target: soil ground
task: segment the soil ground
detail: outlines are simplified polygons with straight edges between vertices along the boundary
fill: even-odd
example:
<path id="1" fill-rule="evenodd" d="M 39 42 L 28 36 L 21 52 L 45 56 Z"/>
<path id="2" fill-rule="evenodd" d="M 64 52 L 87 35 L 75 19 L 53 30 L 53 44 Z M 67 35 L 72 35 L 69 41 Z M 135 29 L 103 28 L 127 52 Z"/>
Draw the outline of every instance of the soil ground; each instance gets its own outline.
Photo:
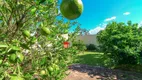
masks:
<path id="1" fill-rule="evenodd" d="M 78 64 L 74 64 L 74 65 L 69 66 L 69 70 L 67 72 L 68 76 L 64 78 L 66 79 L 63 80 L 142 80 L 142 73 L 131 72 L 127 71 L 118 70 L 105 68 L 106 67 L 95 66 L 91 66 Z"/>

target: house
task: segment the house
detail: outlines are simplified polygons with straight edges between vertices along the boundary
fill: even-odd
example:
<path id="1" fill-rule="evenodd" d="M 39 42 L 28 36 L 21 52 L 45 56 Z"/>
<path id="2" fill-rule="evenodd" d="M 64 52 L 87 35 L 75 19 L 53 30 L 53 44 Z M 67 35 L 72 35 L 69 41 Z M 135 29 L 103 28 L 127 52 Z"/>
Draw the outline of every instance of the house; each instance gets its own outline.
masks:
<path id="1" fill-rule="evenodd" d="M 97 40 L 97 35 L 95 34 L 96 35 L 92 35 L 88 34 L 90 35 L 78 35 L 77 40 L 80 40 L 84 42 L 84 44 L 89 45 L 89 44 L 93 44 L 97 46 L 99 46 L 99 44 Z"/>
<path id="2" fill-rule="evenodd" d="M 75 38 L 78 38 L 75 40 L 79 40 L 83 41 L 83 43 L 87 45 L 92 44 L 96 45 L 94 46 L 99 46 L 99 44 L 97 40 L 97 35 L 96 34 L 92 35 L 90 34 L 86 34 L 88 35 L 79 35 Z M 67 41 L 68 39 L 68 34 L 63 34 L 62 37 L 66 39 Z"/>

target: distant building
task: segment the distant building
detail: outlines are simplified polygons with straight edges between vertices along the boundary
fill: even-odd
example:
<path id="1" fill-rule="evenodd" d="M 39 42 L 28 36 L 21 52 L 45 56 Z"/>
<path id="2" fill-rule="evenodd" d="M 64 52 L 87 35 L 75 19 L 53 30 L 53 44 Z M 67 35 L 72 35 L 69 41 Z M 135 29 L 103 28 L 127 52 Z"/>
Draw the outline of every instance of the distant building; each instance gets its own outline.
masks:
<path id="1" fill-rule="evenodd" d="M 97 45 L 95 46 L 99 46 L 99 44 L 97 40 L 97 39 L 96 35 L 97 37 L 96 33 L 95 35 L 85 34 L 87 35 L 80 35 L 82 34 L 79 35 L 75 38 L 78 38 L 75 40 L 79 40 L 83 41 L 83 43 L 87 45 L 92 44 Z M 66 39 L 67 41 L 68 39 L 68 34 L 63 34 L 62 37 Z"/>
<path id="2" fill-rule="evenodd" d="M 96 38 L 97 35 L 92 35 L 88 34 L 90 35 L 78 35 L 77 40 L 80 40 L 84 42 L 84 44 L 89 45 L 89 44 L 93 44 L 97 46 L 99 46 L 99 44 L 97 40 L 97 36 Z"/>

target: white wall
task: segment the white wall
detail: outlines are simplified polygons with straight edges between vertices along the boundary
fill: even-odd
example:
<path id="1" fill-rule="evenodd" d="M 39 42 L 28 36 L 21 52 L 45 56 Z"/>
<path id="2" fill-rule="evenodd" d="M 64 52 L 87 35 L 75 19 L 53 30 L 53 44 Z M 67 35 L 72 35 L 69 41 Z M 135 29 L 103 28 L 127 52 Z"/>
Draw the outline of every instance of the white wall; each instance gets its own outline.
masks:
<path id="1" fill-rule="evenodd" d="M 97 46 L 99 45 L 99 44 L 96 38 L 96 35 L 82 35 L 84 36 L 79 36 L 78 35 L 77 40 L 80 40 L 84 42 L 84 44 L 93 44 Z"/>

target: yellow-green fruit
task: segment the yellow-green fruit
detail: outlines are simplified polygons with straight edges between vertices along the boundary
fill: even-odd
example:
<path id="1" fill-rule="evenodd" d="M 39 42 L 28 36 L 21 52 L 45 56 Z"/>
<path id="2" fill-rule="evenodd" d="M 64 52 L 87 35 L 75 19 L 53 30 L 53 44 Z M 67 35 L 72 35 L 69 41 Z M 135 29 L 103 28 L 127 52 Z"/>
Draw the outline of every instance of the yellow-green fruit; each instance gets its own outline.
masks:
<path id="1" fill-rule="evenodd" d="M 41 27 L 41 34 L 43 35 L 47 35 L 51 33 L 49 29 L 50 28 L 45 27 Z"/>
<path id="2" fill-rule="evenodd" d="M 28 37 L 30 37 L 30 32 L 28 30 L 24 30 L 26 31 L 23 31 L 23 36 Z"/>
<path id="3" fill-rule="evenodd" d="M 1 59 L 0 59 L 0 63 L 1 65 L 3 60 Z"/>
<path id="4" fill-rule="evenodd" d="M 83 4 L 81 0 L 63 0 L 60 6 L 60 10 L 62 14 L 62 15 L 68 19 L 72 20 L 77 18 L 80 17 L 81 13 L 82 15 L 83 9 Z"/>
<path id="5" fill-rule="evenodd" d="M 41 75 L 45 75 L 46 73 L 46 71 L 45 70 L 41 70 L 40 73 Z"/>
<path id="6" fill-rule="evenodd" d="M 54 69 L 50 66 L 49 65 L 48 69 L 51 73 L 53 70 Z"/>
<path id="7" fill-rule="evenodd" d="M 34 9 L 31 9 L 31 13 L 34 14 L 36 12 L 36 8 L 32 8 Z"/>
<path id="8" fill-rule="evenodd" d="M 57 70 L 59 70 L 59 66 L 57 65 L 56 65 L 53 67 Z"/>
<path id="9" fill-rule="evenodd" d="M 24 55 L 21 53 L 17 53 L 17 57 L 19 62 L 22 62 L 24 59 Z"/>
<path id="10" fill-rule="evenodd" d="M 9 59 L 10 59 L 11 62 L 15 62 L 17 56 L 15 55 L 17 54 L 11 54 Z"/>
<path id="11" fill-rule="evenodd" d="M 58 63 L 59 61 L 60 60 L 55 60 L 55 63 Z"/>

